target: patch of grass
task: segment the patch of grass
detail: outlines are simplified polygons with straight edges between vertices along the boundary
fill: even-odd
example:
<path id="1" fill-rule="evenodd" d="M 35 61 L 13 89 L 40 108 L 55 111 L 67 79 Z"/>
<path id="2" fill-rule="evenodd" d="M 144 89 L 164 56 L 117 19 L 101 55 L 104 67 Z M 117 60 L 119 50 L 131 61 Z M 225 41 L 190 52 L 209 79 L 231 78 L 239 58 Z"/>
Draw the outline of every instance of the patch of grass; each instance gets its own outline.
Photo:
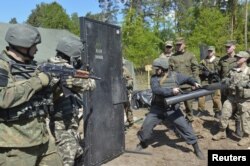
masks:
<path id="1" fill-rule="evenodd" d="M 135 85 L 135 89 L 133 90 L 143 90 L 148 89 L 150 88 L 148 84 L 148 76 L 147 72 L 138 71 L 136 72 L 135 73 L 136 80 Z"/>

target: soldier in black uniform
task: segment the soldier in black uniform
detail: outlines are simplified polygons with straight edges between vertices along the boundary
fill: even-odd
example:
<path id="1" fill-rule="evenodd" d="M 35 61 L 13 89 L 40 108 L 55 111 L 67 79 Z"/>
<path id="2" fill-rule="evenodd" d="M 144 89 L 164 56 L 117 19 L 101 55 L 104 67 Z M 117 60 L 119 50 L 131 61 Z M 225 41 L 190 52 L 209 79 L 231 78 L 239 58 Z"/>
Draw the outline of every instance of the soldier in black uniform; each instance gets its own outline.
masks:
<path id="1" fill-rule="evenodd" d="M 179 103 L 171 105 L 165 105 L 164 98 L 170 97 L 179 94 L 181 90 L 178 86 L 186 83 L 196 87 L 197 88 L 201 86 L 192 78 L 185 76 L 179 73 L 171 71 L 168 71 L 168 63 L 164 60 L 166 59 L 158 58 L 153 61 L 153 66 L 155 69 L 155 74 L 151 78 L 151 87 L 153 94 L 152 102 L 151 105 L 150 112 L 147 116 L 140 130 L 137 134 L 140 142 L 137 146 L 137 150 L 140 150 L 148 146 L 148 141 L 151 137 L 153 128 L 158 124 L 164 120 L 168 120 L 174 124 L 178 133 L 184 138 L 187 143 L 192 145 L 194 149 L 194 152 L 198 158 L 203 160 L 204 156 L 199 147 L 197 142 L 197 138 L 194 133 L 191 125 L 187 121 L 181 111 L 179 107 Z"/>

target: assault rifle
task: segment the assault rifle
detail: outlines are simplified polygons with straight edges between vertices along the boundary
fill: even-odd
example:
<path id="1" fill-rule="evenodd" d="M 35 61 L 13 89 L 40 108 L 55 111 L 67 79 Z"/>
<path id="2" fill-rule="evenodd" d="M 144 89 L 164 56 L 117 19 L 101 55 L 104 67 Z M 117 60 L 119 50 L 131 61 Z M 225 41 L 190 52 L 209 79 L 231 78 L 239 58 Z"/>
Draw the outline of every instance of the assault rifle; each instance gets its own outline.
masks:
<path id="1" fill-rule="evenodd" d="M 61 79 L 59 80 L 64 79 L 70 76 L 71 76 L 74 78 L 87 79 L 89 78 L 97 80 L 101 80 L 101 78 L 94 75 L 90 74 L 90 72 L 82 70 L 78 70 L 72 67 L 64 65 L 58 65 L 51 63 L 44 63 L 39 66 L 38 65 L 38 70 L 43 72 L 48 73 L 53 76 L 58 78 Z M 70 90 L 61 84 L 62 85 L 60 85 L 62 89 L 65 96 L 67 97 L 71 95 L 72 93 Z"/>
<path id="2" fill-rule="evenodd" d="M 200 65 L 195 65 L 198 66 L 202 71 L 203 72 L 201 77 L 205 77 L 208 78 L 208 82 L 209 84 L 217 82 L 220 82 L 220 78 L 218 72 L 216 71 L 212 71 L 209 69 L 208 69 L 206 65 L 202 64 Z"/>
<path id="3" fill-rule="evenodd" d="M 97 80 L 101 80 L 101 78 L 94 75 L 91 75 L 90 72 L 87 71 L 74 69 L 73 67 L 69 67 L 65 65 L 58 65 L 50 63 L 44 63 L 39 66 L 38 65 L 38 70 L 42 71 L 43 72 L 48 73 L 56 77 L 61 78 L 69 76 L 76 78 L 88 79 L 89 78 Z"/>

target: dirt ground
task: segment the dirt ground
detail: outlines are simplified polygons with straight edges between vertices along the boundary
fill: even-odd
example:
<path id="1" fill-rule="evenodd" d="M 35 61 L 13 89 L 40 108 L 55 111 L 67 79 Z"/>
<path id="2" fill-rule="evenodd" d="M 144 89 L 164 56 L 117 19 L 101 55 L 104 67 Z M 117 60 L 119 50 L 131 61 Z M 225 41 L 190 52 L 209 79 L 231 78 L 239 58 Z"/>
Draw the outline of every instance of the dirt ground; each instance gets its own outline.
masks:
<path id="1" fill-rule="evenodd" d="M 152 143 L 147 149 L 141 150 L 146 154 L 141 154 L 133 153 L 138 142 L 136 134 L 142 124 L 142 121 L 139 121 L 136 125 L 128 129 L 125 136 L 126 142 L 126 149 L 125 153 L 103 165 L 106 166 L 184 166 L 202 166 L 207 165 L 207 159 L 203 161 L 196 158 L 193 152 L 193 149 L 191 145 L 187 145 L 184 141 L 176 136 L 174 132 L 162 124 L 158 125 L 154 130 L 154 135 L 152 139 Z M 228 138 L 220 141 L 214 141 L 210 138 L 218 131 L 218 122 L 213 116 L 214 114 L 212 110 L 212 102 L 207 100 L 207 107 L 208 113 L 200 117 L 196 117 L 193 123 L 193 127 L 199 139 L 200 148 L 201 148 L 207 158 L 208 149 L 248 149 L 249 147 L 238 147 L 236 142 L 240 140 L 234 136 L 233 132 L 235 128 L 234 123 L 231 119 L 230 125 L 230 129 L 228 131 Z M 148 112 L 147 109 L 140 109 L 134 111 L 134 117 L 138 119 L 141 118 L 145 118 L 145 114 Z M 198 108 L 197 107 L 197 102 L 194 102 L 194 109 Z"/>

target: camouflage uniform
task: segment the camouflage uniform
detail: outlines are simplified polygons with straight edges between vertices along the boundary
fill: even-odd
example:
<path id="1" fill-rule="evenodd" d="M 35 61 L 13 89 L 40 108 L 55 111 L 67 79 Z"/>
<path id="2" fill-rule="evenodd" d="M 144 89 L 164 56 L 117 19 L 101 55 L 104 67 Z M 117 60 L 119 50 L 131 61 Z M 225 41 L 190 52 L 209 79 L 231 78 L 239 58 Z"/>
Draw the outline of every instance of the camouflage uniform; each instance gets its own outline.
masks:
<path id="1" fill-rule="evenodd" d="M 212 72 L 218 72 L 218 66 L 219 58 L 215 57 L 215 55 L 214 55 L 209 59 L 210 58 L 204 59 L 200 62 L 200 64 L 205 66 Z M 212 94 L 213 108 L 214 113 L 220 113 L 221 111 L 222 104 L 221 103 L 221 94 L 220 90 L 216 90 L 214 94 Z M 202 71 L 200 75 L 201 84 L 203 85 L 207 85 L 213 83 L 213 81 L 220 81 L 218 80 L 209 80 L 211 76 L 206 73 L 208 71 Z M 205 96 L 203 96 L 198 99 L 198 110 L 203 111 L 205 110 Z M 210 46 L 208 50 L 213 51 L 215 51 L 215 48 L 212 46 Z"/>
<path id="2" fill-rule="evenodd" d="M 193 77 L 195 79 L 199 82 L 200 82 L 199 75 L 199 68 L 197 67 L 198 63 L 196 58 L 195 58 L 194 54 L 193 54 L 189 52 L 186 51 L 182 52 L 177 52 L 172 55 L 169 59 L 169 65 L 172 69 L 172 70 L 180 73 L 184 75 Z M 190 121 L 194 120 L 193 119 L 193 110 L 192 106 L 193 100 L 189 100 L 184 102 L 186 109 L 185 107 L 185 111 L 187 115 L 187 119 Z M 191 86 L 189 85 L 181 85 L 180 88 L 184 91 L 191 91 Z M 178 39 L 180 40 L 177 40 L 176 44 L 182 43 L 184 42 L 183 39 Z"/>
<path id="3" fill-rule="evenodd" d="M 225 129 L 228 127 L 229 123 L 229 119 L 233 114 L 238 113 L 241 119 L 242 128 L 244 132 L 245 133 L 249 135 L 250 133 L 250 118 L 249 120 L 250 114 L 250 110 L 249 112 L 250 104 L 250 68 L 246 66 L 243 68 L 234 68 L 231 70 L 226 78 L 229 83 L 227 100 L 225 101 L 223 105 L 221 118 L 220 120 L 220 124 L 221 132 L 220 132 L 212 138 L 215 140 L 226 138 L 226 136 Z M 245 51 L 241 51 L 237 56 L 242 57 L 246 55 L 247 55 L 248 58 L 249 56 Z M 242 52 L 246 53 L 246 54 L 241 55 Z"/>
<path id="4" fill-rule="evenodd" d="M 130 97 L 133 90 L 133 79 L 130 73 L 127 68 L 123 65 L 123 77 L 125 80 L 126 87 L 127 89 L 127 93 L 126 91 L 128 98 L 126 103 L 124 103 L 124 108 L 127 119 L 127 121 L 129 125 L 129 126 L 133 125 L 134 122 L 133 117 L 133 111 L 131 109 L 130 105 L 130 101 L 131 97 Z"/>
<path id="5" fill-rule="evenodd" d="M 40 35 L 36 29 L 30 26 L 24 25 L 16 25 L 10 28 L 9 28 L 6 34 L 6 40 L 11 46 L 9 47 L 1 53 L 0 66 L 0 94 L 1 98 L 0 103 L 0 130 L 2 133 L 0 136 L 0 165 L 18 165 L 23 166 L 46 165 L 62 165 L 61 159 L 57 152 L 55 144 L 50 138 L 49 134 L 46 127 L 46 123 L 45 119 L 47 115 L 46 109 L 47 105 L 44 101 L 46 95 L 42 92 L 49 82 L 48 76 L 46 74 L 39 72 L 32 72 L 31 68 L 36 68 L 34 61 L 30 60 L 25 63 L 16 60 L 9 52 L 15 49 L 18 53 L 19 49 L 15 46 L 21 46 L 28 49 L 41 42 Z M 31 58 L 30 51 L 25 54 L 21 52 L 22 55 Z"/>
<path id="6" fill-rule="evenodd" d="M 235 56 L 236 55 L 234 51 L 233 51 L 230 56 L 228 55 L 226 55 L 220 58 L 218 65 L 219 72 L 221 80 L 225 78 L 228 74 L 230 70 L 237 66 L 236 62 L 237 60 Z M 238 135 L 241 135 L 240 126 L 240 118 L 239 113 L 235 113 L 234 116 L 234 117 L 236 121 L 236 127 Z M 221 100 L 222 106 L 227 99 L 227 95 L 228 97 L 227 91 L 223 90 L 221 90 Z M 226 42 L 225 46 L 228 47 L 234 46 L 236 44 L 235 41 L 231 40 L 230 40 Z"/>
<path id="7" fill-rule="evenodd" d="M 225 78 L 228 73 L 232 68 L 236 66 L 236 60 L 235 55 L 235 54 L 231 56 L 233 57 L 229 57 L 228 55 L 226 55 L 220 58 L 218 65 L 219 69 L 218 67 L 220 76 L 221 79 Z M 224 93 L 226 92 L 222 92 L 222 96 L 221 97 L 222 105 L 223 103 L 227 98 L 227 94 Z"/>
<path id="8" fill-rule="evenodd" d="M 64 166 L 73 166 L 77 163 L 83 162 L 83 155 L 84 151 L 80 143 L 80 136 L 78 132 L 79 122 L 80 121 L 78 117 L 79 111 L 83 106 L 83 101 L 81 93 L 88 90 L 93 90 L 95 87 L 95 81 L 91 79 L 82 79 L 69 77 L 65 82 L 65 86 L 70 89 L 73 95 L 66 97 L 61 88 L 57 88 L 54 94 L 54 111 L 52 115 L 51 113 L 49 126 L 52 133 L 55 138 L 59 151 L 60 156 L 62 157 Z M 61 53 L 59 55 L 63 52 L 63 56 L 67 55 L 71 62 L 72 61 L 80 56 L 83 47 L 82 43 L 78 39 L 71 37 L 66 37 L 59 40 L 56 50 Z M 54 58 L 49 59 L 50 62 L 73 67 L 72 65 L 69 65 L 67 60 L 60 58 Z"/>

